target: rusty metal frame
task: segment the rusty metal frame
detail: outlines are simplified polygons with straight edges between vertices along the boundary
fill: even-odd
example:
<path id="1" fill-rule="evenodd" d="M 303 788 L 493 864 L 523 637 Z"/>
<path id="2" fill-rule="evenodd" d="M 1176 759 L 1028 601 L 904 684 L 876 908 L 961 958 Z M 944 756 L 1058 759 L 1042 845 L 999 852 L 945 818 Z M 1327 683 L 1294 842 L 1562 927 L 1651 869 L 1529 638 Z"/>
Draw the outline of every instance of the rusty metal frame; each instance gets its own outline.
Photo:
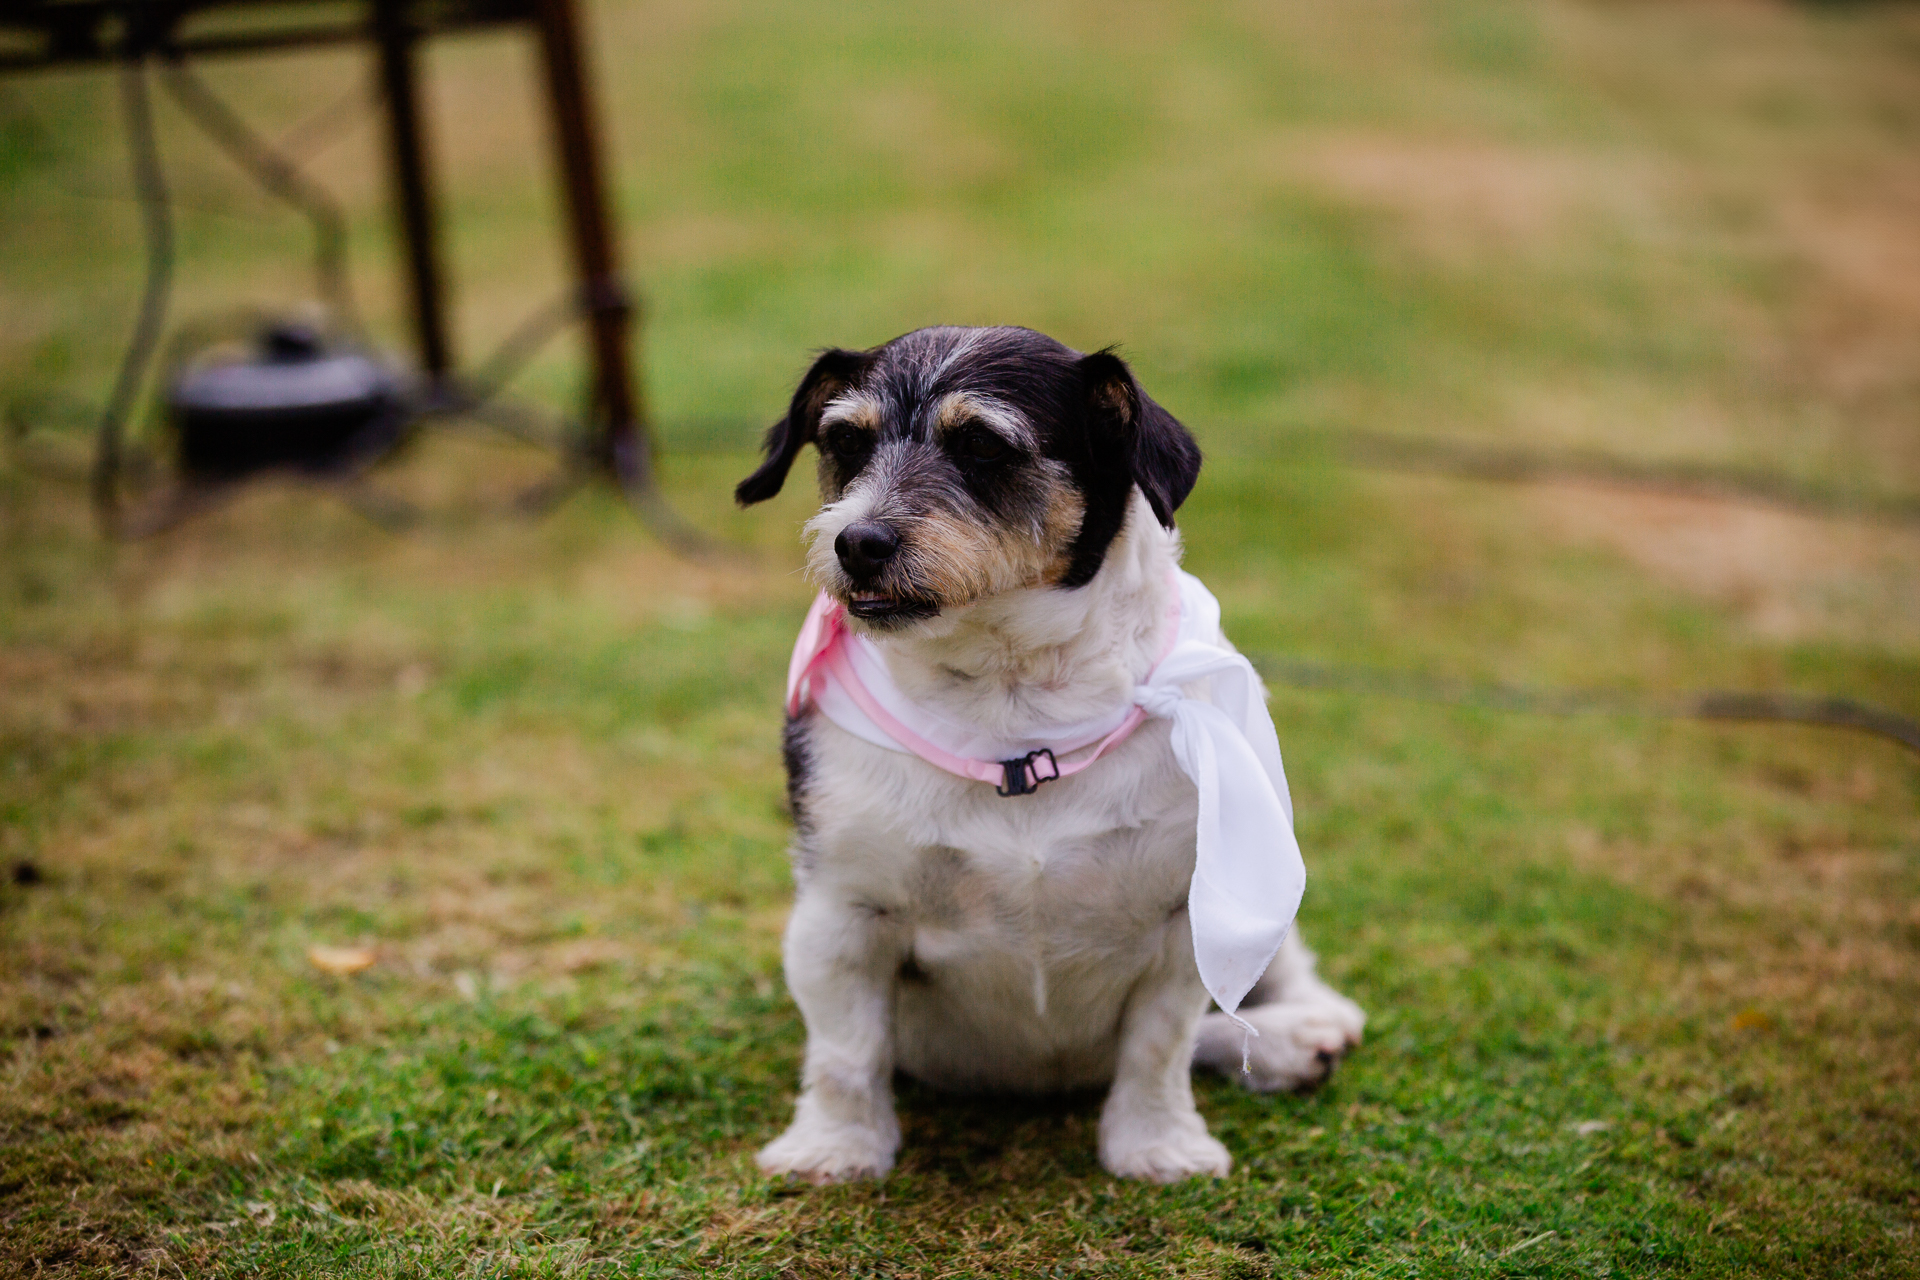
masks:
<path id="1" fill-rule="evenodd" d="M 633 308 L 621 273 L 576 0 L 0 0 L 0 73 L 162 56 L 170 58 L 248 54 L 317 46 L 368 42 L 376 49 L 387 120 L 387 149 L 405 257 L 415 343 L 422 368 L 436 389 L 454 399 L 455 359 L 449 325 L 431 159 L 419 93 L 418 44 L 435 35 L 508 26 L 527 27 L 538 42 L 547 107 L 558 153 L 560 184 L 576 288 L 585 315 L 591 369 L 593 422 L 588 462 L 613 477 L 636 507 L 672 540 L 685 544 L 688 535 L 661 502 L 654 487 L 650 440 L 630 348 Z"/>

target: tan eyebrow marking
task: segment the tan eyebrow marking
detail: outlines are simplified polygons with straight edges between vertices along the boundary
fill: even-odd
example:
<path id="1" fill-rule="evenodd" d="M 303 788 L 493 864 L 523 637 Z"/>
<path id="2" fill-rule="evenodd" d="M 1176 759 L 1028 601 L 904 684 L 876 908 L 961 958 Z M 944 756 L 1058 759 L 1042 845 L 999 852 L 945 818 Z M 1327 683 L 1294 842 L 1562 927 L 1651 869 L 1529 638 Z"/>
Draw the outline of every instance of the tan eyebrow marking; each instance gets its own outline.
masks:
<path id="1" fill-rule="evenodd" d="M 943 397 L 936 410 L 935 420 L 938 430 L 946 431 L 970 421 L 983 422 L 1014 444 L 1030 450 L 1035 445 L 1034 436 L 1024 417 L 997 399 L 972 392 L 959 391 L 950 393 Z"/>
<path id="2" fill-rule="evenodd" d="M 821 427 L 843 423 L 877 431 L 881 421 L 881 403 L 877 398 L 863 392 L 846 392 L 830 400 L 822 411 Z"/>

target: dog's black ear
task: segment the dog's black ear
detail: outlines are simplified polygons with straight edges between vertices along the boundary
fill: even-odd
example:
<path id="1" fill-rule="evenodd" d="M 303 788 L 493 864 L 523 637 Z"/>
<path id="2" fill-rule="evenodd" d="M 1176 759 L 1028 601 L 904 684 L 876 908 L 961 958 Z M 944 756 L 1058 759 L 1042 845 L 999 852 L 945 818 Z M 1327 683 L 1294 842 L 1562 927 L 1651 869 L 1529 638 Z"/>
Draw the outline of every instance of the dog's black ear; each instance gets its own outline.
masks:
<path id="1" fill-rule="evenodd" d="M 1191 491 L 1200 472 L 1201 456 L 1197 443 L 1183 425 L 1142 390 L 1126 363 L 1108 349 L 1083 357 L 1080 367 L 1088 395 L 1088 409 L 1095 436 L 1095 448 L 1112 447 L 1147 499 L 1156 517 L 1164 527 L 1173 528 L 1173 515 Z"/>
<path id="2" fill-rule="evenodd" d="M 736 501 L 744 507 L 778 495 L 796 456 L 804 445 L 814 442 L 818 424 L 828 402 L 858 381 L 872 363 L 871 353 L 834 348 L 821 354 L 795 391 L 787 415 L 769 428 L 764 439 L 765 462 L 735 488 Z"/>

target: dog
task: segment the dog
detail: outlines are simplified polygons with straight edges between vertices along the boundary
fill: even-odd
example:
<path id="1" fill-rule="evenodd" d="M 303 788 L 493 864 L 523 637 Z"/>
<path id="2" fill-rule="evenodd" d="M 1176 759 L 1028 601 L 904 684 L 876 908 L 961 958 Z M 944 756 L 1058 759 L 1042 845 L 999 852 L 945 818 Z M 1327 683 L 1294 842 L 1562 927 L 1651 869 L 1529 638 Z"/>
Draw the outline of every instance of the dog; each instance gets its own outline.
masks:
<path id="1" fill-rule="evenodd" d="M 1181 577 L 1174 514 L 1197 481 L 1201 454 L 1189 431 L 1142 390 L 1128 366 L 1110 350 L 1085 355 L 1028 328 L 921 328 L 871 350 L 828 349 L 814 362 L 765 440 L 765 460 L 735 491 L 742 506 L 775 496 L 804 446 L 816 445 L 822 507 L 806 526 L 808 572 L 823 592 L 808 625 L 820 651 L 866 662 L 866 678 L 843 665 L 846 689 L 821 676 L 802 634 L 784 738 L 797 896 L 784 941 L 785 977 L 808 1028 L 801 1089 L 791 1127 L 757 1154 L 762 1171 L 823 1183 L 884 1175 L 901 1142 L 890 1087 L 896 1070 L 941 1090 L 1033 1093 L 1105 1086 L 1098 1157 L 1113 1175 L 1164 1182 L 1229 1172 L 1231 1158 L 1195 1110 L 1190 1067 L 1213 1067 L 1260 1091 L 1312 1088 L 1360 1038 L 1365 1014 L 1322 981 L 1281 904 L 1252 968 L 1212 1013 L 1192 924 L 1201 790 L 1186 774 L 1175 710 L 1219 699 L 1220 677 L 1162 692 L 1158 717 L 1128 709 L 1177 635 L 1240 668 L 1197 581 Z M 1042 741 L 1060 725 L 1111 724 L 1117 716 L 1132 729 L 1075 751 L 1043 747 L 978 772 L 963 748 L 903 748 L 938 730 L 948 743 Z M 1245 667 L 1258 708 L 1244 713 L 1273 740 L 1262 691 Z M 1293 849 L 1284 778 L 1276 778 L 1286 847 Z M 1281 887 L 1238 897 L 1285 897 Z"/>

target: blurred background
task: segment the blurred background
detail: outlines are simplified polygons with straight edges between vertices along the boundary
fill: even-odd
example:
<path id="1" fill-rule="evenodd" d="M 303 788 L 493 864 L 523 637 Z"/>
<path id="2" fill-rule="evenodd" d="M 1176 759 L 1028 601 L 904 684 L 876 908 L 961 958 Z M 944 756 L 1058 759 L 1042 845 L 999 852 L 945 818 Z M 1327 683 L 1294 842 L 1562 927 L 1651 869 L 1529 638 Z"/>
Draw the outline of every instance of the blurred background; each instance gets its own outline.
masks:
<path id="1" fill-rule="evenodd" d="M 646 303 L 645 376 L 668 451 L 737 449 L 782 400 L 810 347 L 871 344 L 927 322 L 1030 324 L 1086 349 L 1116 341 L 1217 448 L 1254 449 L 1291 429 L 1353 427 L 1587 447 L 1647 457 L 1734 461 L 1859 485 L 1919 483 L 1915 375 L 1912 17 L 1897 6 L 1566 6 L 1461 2 L 1346 6 L 1337 17 L 1286 6 L 975 9 L 962 16 L 913 6 L 593 8 L 590 49 L 630 272 Z M 6 383 L 9 395 L 97 396 L 110 378 L 139 284 L 139 229 L 111 75 L 86 71 L 5 80 Z M 473 361 L 564 284 L 552 164 L 535 60 L 522 34 L 434 41 L 423 58 L 434 167 L 442 180 L 460 352 Z M 380 335 L 403 340 L 381 136 L 364 49 L 205 62 L 202 72 L 270 139 L 298 126 L 290 148 L 351 210 L 354 282 Z M 311 297 L 306 231 L 162 103 L 159 121 L 182 224 L 177 316 Z M 571 392 L 570 356 L 556 352 L 524 384 L 536 396 Z"/>
<path id="2" fill-rule="evenodd" d="M 792 1086 L 800 1026 L 776 979 L 787 880 L 777 752 L 779 675 L 810 591 L 798 574 L 809 483 L 742 514 L 729 494 L 816 347 L 872 345 L 926 323 L 1028 324 L 1083 350 L 1115 344 L 1209 456 L 1181 528 L 1239 643 L 1268 662 L 1342 663 L 1457 681 L 1658 693 L 1714 687 L 1848 696 L 1920 714 L 1920 10 L 1910 5 L 1477 0 L 928 6 L 599 0 L 583 12 L 624 261 L 642 308 L 635 348 L 670 502 L 738 557 L 676 559 L 600 486 L 533 520 L 511 506 L 554 460 L 501 436 L 432 430 L 371 478 L 424 513 L 407 531 L 380 529 L 324 488 L 264 482 L 151 541 L 115 546 L 91 527 L 84 478 L 90 435 L 133 324 L 142 274 L 140 222 L 110 70 L 0 77 L 0 396 L 12 423 L 0 484 L 0 1024 L 0 1201 L 18 1253 L 71 1267 L 296 1265 L 347 1245 L 592 1259 L 650 1240 L 679 1264 L 750 1274 L 785 1249 L 802 1275 L 914 1255 L 933 1268 L 965 1235 L 1020 1225 L 1022 1267 L 1073 1255 L 1098 1274 L 1267 1274 L 1255 1265 L 1491 1265 L 1515 1244 L 1543 1269 L 1789 1272 L 1812 1257 L 1874 1275 L 1918 1265 L 1914 1007 L 1920 1007 L 1920 764 L 1891 744 L 1821 730 L 1687 725 L 1622 715 L 1532 716 L 1346 690 L 1274 696 L 1313 879 L 1303 923 L 1335 979 L 1373 1013 L 1368 1043 L 1319 1098 L 1263 1103 L 1218 1086 L 1203 1105 L 1243 1172 L 1175 1208 L 1098 1178 L 1089 1111 L 953 1112 L 908 1098 L 909 1152 L 887 1227 L 860 1197 L 767 1199 L 744 1156 L 774 1131 Z M 522 34 L 436 39 L 421 58 L 459 358 L 469 365 L 564 290 L 566 255 L 535 58 Z M 200 63 L 204 80 L 345 203 L 353 287 L 374 337 L 410 349 L 369 54 L 341 48 Z M 173 321 L 312 298 L 311 233 L 157 98 L 178 234 Z M 1379 435 L 1710 478 L 1686 493 L 1557 475 L 1517 484 L 1353 463 Z M 585 360 L 572 334 L 540 350 L 510 392 L 547 415 L 577 408 Z M 1104 1226 L 1034 1226 L 1034 1206 L 1098 1189 Z M 1084 1259 L 1143 1214 L 1172 1222 L 1130 1261 Z"/>

